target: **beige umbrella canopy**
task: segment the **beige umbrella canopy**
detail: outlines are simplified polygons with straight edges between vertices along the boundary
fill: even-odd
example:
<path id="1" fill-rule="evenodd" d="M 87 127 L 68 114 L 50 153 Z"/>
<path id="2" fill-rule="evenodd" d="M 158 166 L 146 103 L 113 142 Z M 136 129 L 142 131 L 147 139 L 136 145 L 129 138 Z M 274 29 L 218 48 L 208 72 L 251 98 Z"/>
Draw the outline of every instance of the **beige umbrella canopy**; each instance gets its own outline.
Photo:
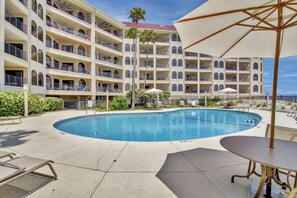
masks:
<path id="1" fill-rule="evenodd" d="M 226 58 L 231 57 L 271 57 L 275 58 L 272 103 L 271 128 L 270 148 L 274 147 L 275 106 L 276 101 L 279 57 L 284 57 L 297 55 L 297 0 L 210 0 L 186 15 L 174 23 L 180 35 L 182 41 L 183 49 L 187 51 L 209 54 L 214 56 Z"/>
<path id="2" fill-rule="evenodd" d="M 237 93 L 237 90 L 230 88 L 226 88 L 219 91 L 219 92 L 223 93 L 227 93 L 228 97 L 229 100 L 229 94 L 232 93 Z"/>

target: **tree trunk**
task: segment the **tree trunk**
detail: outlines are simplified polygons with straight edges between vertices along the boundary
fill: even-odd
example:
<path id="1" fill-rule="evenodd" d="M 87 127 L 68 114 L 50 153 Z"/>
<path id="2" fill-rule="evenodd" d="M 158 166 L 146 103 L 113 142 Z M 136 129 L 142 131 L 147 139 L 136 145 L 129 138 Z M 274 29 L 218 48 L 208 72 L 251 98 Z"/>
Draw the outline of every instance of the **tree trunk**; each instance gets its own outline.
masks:
<path id="1" fill-rule="evenodd" d="M 135 109 L 135 80 L 136 64 L 136 59 L 137 47 L 138 31 L 137 22 L 136 24 L 136 38 L 133 39 L 133 44 L 135 47 L 134 46 L 133 59 L 133 64 L 132 79 L 132 100 L 131 109 Z"/>
<path id="2" fill-rule="evenodd" d="M 148 56 L 149 42 L 147 42 L 147 49 L 146 47 L 147 52 L 145 65 L 146 69 L 145 67 L 145 73 L 144 84 L 143 89 L 145 89 L 147 77 L 147 72 L 148 60 Z"/>

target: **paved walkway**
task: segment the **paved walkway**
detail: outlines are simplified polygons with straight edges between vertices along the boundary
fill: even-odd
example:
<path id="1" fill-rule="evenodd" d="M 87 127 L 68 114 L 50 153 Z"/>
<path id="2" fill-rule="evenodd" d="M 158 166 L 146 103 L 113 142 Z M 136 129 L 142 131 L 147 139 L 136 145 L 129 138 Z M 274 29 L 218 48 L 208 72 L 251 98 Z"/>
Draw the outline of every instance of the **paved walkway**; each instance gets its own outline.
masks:
<path id="1" fill-rule="evenodd" d="M 219 141 L 223 136 L 185 141 L 155 142 L 148 143 L 142 142 L 133 142 L 115 141 L 87 138 L 59 132 L 52 126 L 56 121 L 75 116 L 85 115 L 85 111 L 62 111 L 43 114 L 39 116 L 31 117 L 24 119 L 22 124 L 8 125 L 0 125 L 0 144 L 2 149 L 12 151 L 22 155 L 26 155 L 55 161 L 54 167 L 58 175 L 58 180 L 54 181 L 30 195 L 29 197 L 35 198 L 57 197 L 61 198 L 66 197 L 93 197 L 165 197 L 234 198 L 247 197 L 248 187 L 251 183 L 257 183 L 259 179 L 254 176 L 249 179 L 236 179 L 234 184 L 230 184 L 230 179 L 233 174 L 246 173 L 247 161 L 227 152 L 220 146 Z M 262 122 L 252 129 L 239 133 L 235 135 L 249 135 L 264 136 L 266 125 L 270 117 L 270 112 L 254 110 L 252 111 L 258 113 L 263 117 Z M 296 127 L 296 124 L 292 118 L 287 118 L 285 113 L 277 113 L 277 124 L 290 127 Z"/>

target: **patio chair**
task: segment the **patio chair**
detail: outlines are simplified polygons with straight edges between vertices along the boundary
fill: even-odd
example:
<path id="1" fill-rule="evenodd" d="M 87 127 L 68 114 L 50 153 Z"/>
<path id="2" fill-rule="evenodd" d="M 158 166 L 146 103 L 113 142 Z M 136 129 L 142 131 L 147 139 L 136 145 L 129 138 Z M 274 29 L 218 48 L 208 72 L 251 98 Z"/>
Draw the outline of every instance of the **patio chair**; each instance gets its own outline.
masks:
<path id="1" fill-rule="evenodd" d="M 183 107 L 185 106 L 185 104 L 184 100 L 180 100 L 180 106 Z"/>
<path id="2" fill-rule="evenodd" d="M 196 101 L 194 100 L 191 101 L 191 106 L 193 107 L 197 107 Z"/>

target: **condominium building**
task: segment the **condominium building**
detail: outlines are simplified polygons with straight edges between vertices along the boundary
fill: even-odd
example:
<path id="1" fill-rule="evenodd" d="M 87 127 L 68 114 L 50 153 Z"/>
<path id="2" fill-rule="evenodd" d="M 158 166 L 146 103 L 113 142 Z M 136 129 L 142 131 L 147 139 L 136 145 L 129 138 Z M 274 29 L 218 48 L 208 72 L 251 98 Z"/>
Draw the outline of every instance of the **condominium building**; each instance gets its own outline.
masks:
<path id="1" fill-rule="evenodd" d="M 60 97 L 67 101 L 77 101 L 89 99 L 95 101 L 104 100 L 108 94 L 110 98 L 117 95 L 125 95 L 132 87 L 133 52 L 134 48 L 132 39 L 125 38 L 125 31 L 135 24 L 128 22 L 121 22 L 109 16 L 83 0 L 0 0 L 0 91 L 23 91 L 23 84 L 28 84 L 28 88 L 31 93 L 43 95 Z M 139 24 L 139 30 L 152 29 L 156 31 L 157 37 L 154 43 L 150 43 L 147 51 L 146 44 L 137 42 L 137 51 L 136 84 L 137 88 L 155 88 L 170 91 L 173 98 L 198 98 L 205 95 L 213 96 L 222 95 L 219 90 L 228 87 L 238 90 L 237 97 L 259 96 L 263 94 L 263 60 L 257 57 L 247 58 L 221 59 L 206 55 L 182 51 L 181 42 L 177 32 L 173 26 L 153 24 Z M 146 55 L 148 51 L 148 61 L 145 87 L 144 82 L 146 70 Z"/>

